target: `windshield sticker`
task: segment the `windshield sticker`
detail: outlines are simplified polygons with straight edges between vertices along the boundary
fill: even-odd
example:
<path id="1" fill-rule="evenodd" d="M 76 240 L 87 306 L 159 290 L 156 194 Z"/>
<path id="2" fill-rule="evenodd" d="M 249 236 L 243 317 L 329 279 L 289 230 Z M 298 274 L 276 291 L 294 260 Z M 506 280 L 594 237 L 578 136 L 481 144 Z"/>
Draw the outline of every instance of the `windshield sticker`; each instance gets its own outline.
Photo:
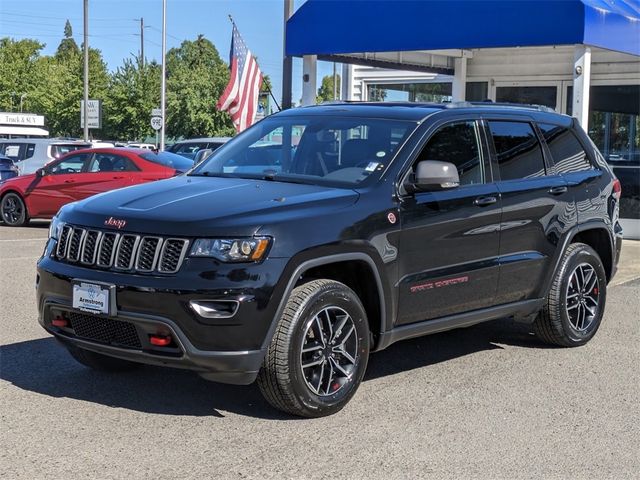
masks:
<path id="1" fill-rule="evenodd" d="M 369 172 L 373 172 L 378 167 L 379 163 L 377 162 L 369 162 L 365 169 L 365 171 Z"/>

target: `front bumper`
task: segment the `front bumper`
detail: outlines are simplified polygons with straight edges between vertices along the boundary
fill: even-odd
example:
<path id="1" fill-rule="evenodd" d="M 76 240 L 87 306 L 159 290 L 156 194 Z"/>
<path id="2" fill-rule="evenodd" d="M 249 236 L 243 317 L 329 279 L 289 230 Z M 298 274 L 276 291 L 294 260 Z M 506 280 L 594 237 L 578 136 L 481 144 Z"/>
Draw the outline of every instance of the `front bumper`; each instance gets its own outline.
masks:
<path id="1" fill-rule="evenodd" d="M 136 362 L 194 370 L 207 379 L 225 383 L 246 384 L 253 382 L 257 376 L 269 342 L 268 336 L 284 288 L 276 284 L 286 265 L 286 259 L 270 259 L 259 265 L 220 264 L 208 259 L 187 259 L 176 275 L 168 276 L 132 274 L 86 268 L 56 261 L 51 255 L 55 243 L 49 240 L 44 254 L 38 263 L 37 292 L 40 324 L 60 341 L 96 352 Z M 112 285 L 115 297 L 114 310 L 107 316 L 80 312 L 72 308 L 72 281 L 79 280 Z M 189 305 L 190 300 L 238 300 L 239 307 L 232 317 L 215 319 L 201 317 Z M 125 345 L 104 336 L 104 332 L 113 332 L 113 325 L 127 327 L 138 340 Z M 52 322 L 55 318 L 88 317 L 81 320 L 90 323 L 96 334 L 74 328 L 74 321 L 67 327 L 55 326 Z M 165 348 L 149 344 L 149 335 L 170 335 L 174 342 Z"/>

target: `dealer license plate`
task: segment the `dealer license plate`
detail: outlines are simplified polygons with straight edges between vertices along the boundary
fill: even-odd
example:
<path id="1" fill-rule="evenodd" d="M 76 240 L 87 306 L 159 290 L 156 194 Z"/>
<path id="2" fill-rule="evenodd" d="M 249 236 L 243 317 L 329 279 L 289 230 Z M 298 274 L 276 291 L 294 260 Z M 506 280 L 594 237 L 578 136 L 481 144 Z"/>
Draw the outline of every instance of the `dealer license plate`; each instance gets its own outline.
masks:
<path id="1" fill-rule="evenodd" d="M 108 286 L 82 282 L 73 283 L 73 308 L 83 311 L 93 313 L 109 314 L 110 297 L 110 290 Z"/>

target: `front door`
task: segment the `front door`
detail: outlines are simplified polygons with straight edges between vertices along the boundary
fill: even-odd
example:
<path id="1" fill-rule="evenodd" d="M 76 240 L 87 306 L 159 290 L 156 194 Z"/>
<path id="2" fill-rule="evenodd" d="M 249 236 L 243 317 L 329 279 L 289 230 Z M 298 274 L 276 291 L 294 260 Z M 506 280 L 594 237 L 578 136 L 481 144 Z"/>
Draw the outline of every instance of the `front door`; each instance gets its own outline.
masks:
<path id="1" fill-rule="evenodd" d="M 31 216 L 43 216 L 54 215 L 64 205 L 79 199 L 77 189 L 82 181 L 82 173 L 92 153 L 82 153 L 69 155 L 59 160 L 53 162 L 43 169 L 44 176 L 35 176 L 32 183 L 26 190 L 27 200 Z"/>
<path id="2" fill-rule="evenodd" d="M 458 168 L 460 186 L 445 190 L 419 193 L 403 196 L 400 207 L 402 229 L 400 245 L 398 324 L 405 324 L 493 306 L 498 280 L 498 259 L 501 206 L 499 194 L 488 170 L 488 162 L 484 159 L 479 123 L 475 121 L 460 121 L 446 124 L 437 129 L 426 143 L 414 164 L 422 160 L 437 160 L 453 163 Z"/>

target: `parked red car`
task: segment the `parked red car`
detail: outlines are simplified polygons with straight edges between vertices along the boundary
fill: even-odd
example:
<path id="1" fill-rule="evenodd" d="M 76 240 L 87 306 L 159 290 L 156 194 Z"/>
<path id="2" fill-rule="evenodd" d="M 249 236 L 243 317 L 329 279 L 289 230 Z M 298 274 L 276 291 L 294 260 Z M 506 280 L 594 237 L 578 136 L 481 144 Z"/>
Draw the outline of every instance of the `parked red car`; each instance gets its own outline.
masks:
<path id="1" fill-rule="evenodd" d="M 51 162 L 33 174 L 16 177 L 0 183 L 0 216 L 5 225 L 14 226 L 23 226 L 32 218 L 52 218 L 63 205 L 96 194 L 128 186 L 172 177 L 187 170 L 193 166 L 193 161 L 169 152 L 154 153 L 150 150 L 119 148 L 99 148 L 91 149 L 77 150 Z"/>

